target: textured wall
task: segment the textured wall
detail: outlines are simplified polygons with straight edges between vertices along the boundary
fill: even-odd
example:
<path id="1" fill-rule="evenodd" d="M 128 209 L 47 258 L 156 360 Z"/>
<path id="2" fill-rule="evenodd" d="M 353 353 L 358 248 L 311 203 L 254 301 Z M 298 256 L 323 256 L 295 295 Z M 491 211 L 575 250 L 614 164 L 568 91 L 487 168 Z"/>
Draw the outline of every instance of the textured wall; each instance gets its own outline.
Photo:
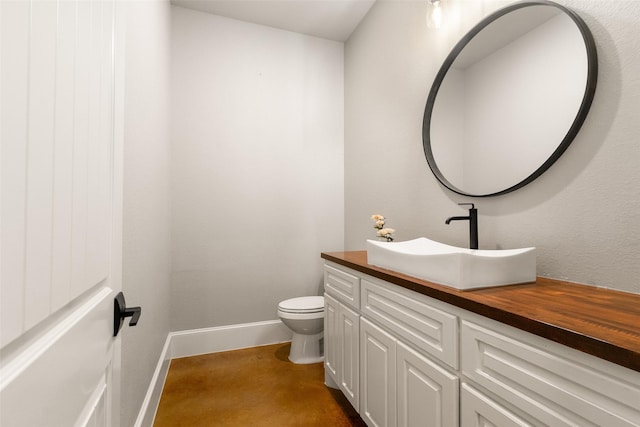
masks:
<path id="1" fill-rule="evenodd" d="M 169 128 L 170 98 L 169 83 L 170 63 L 170 7 L 167 0 L 126 2 L 128 15 L 126 41 L 126 73 L 124 163 L 123 270 L 123 289 L 128 305 L 142 305 L 143 311 L 138 326 L 131 328 L 126 327 L 121 331 L 122 348 L 121 426 L 133 426 L 169 330 L 170 242 L 170 148 Z"/>
<path id="2" fill-rule="evenodd" d="M 448 244 L 468 245 L 468 227 L 463 223 L 443 224 L 446 217 L 466 212 L 455 203 L 473 201 L 479 209 L 480 246 L 487 249 L 537 246 L 538 275 L 640 293 L 640 154 L 640 59 L 636 27 L 640 19 L 640 1 L 564 0 L 558 2 L 577 11 L 594 33 L 599 57 L 599 76 L 597 92 L 589 115 L 577 137 L 559 161 L 533 183 L 513 193 L 498 197 L 472 200 L 455 194 L 440 186 L 429 170 L 423 155 L 421 135 L 422 117 L 427 95 L 438 68 L 457 39 L 483 15 L 509 2 L 450 0 L 459 10 L 458 20 L 452 20 L 454 10 L 445 17 L 445 29 L 427 29 L 425 25 L 426 2 L 379 0 L 345 45 L 345 245 L 347 250 L 364 249 L 366 239 L 375 236 L 369 216 L 378 212 L 390 218 L 387 225 L 396 229 L 399 241 L 425 235 Z"/>
<path id="3" fill-rule="evenodd" d="M 320 294 L 322 281 L 320 252 L 343 249 L 343 44 L 185 9 L 175 6 L 172 11 L 172 78 L 173 214 L 172 228 L 173 254 L 171 326 L 173 331 L 276 319 L 277 304 L 281 299 Z"/>

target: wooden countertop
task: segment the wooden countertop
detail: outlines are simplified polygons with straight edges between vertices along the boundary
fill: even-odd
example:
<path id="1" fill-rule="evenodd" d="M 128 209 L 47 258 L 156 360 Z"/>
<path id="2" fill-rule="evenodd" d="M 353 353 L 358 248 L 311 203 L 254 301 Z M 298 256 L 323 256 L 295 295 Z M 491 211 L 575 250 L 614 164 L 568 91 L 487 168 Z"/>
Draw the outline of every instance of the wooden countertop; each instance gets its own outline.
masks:
<path id="1" fill-rule="evenodd" d="M 321 253 L 321 258 L 417 292 L 581 351 L 640 372 L 640 295 L 539 277 L 534 284 L 514 285 L 463 291 L 408 276 L 368 264 L 366 251 Z"/>

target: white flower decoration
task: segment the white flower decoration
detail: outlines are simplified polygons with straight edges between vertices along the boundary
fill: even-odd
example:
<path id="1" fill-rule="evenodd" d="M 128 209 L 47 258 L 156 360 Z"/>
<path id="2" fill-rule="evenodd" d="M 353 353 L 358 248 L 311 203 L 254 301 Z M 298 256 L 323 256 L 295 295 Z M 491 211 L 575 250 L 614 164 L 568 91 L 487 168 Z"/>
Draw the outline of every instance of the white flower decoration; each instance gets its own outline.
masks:
<path id="1" fill-rule="evenodd" d="M 374 228 L 378 230 L 377 235 L 378 237 L 385 238 L 388 242 L 393 241 L 393 234 L 395 230 L 391 228 L 384 228 L 385 222 L 385 218 L 383 215 L 375 214 L 370 217 L 374 222 Z"/>

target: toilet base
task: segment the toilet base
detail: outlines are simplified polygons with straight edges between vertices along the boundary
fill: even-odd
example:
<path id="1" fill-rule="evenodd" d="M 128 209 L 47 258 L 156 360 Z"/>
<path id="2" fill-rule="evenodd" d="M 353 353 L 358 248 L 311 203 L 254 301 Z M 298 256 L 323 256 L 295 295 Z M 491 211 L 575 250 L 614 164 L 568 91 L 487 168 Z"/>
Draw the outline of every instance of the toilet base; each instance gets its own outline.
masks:
<path id="1" fill-rule="evenodd" d="M 306 335 L 295 333 L 293 335 L 289 357 L 289 359 L 292 363 L 299 364 L 309 364 L 322 362 L 324 360 L 323 353 L 323 332 L 311 335 Z"/>

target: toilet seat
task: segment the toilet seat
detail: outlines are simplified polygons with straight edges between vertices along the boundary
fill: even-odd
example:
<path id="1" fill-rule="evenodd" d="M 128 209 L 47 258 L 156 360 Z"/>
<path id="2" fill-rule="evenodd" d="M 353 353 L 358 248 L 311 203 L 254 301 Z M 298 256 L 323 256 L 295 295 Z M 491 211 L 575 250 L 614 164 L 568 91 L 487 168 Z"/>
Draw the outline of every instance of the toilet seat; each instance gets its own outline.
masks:
<path id="1" fill-rule="evenodd" d="M 299 297 L 285 300 L 279 303 L 278 310 L 285 313 L 295 313 L 306 314 L 319 313 L 324 311 L 324 296 L 308 296 L 306 297 Z"/>

